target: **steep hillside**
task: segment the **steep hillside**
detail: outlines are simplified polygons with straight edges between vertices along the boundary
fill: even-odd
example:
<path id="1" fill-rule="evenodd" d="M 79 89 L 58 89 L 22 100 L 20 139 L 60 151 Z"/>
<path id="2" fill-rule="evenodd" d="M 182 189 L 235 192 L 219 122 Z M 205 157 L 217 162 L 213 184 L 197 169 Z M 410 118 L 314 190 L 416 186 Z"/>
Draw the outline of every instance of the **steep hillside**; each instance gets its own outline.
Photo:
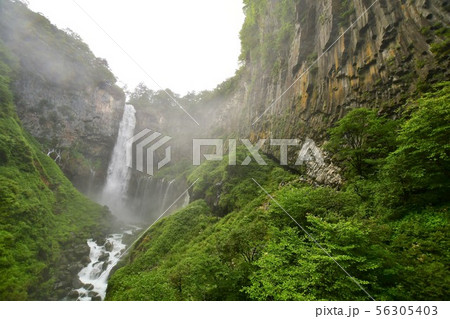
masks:
<path id="1" fill-rule="evenodd" d="M 53 158 L 58 157 L 58 164 L 73 183 L 80 189 L 87 191 L 89 181 L 97 186 L 103 184 L 111 152 L 115 142 L 124 105 L 124 95 L 121 89 L 115 85 L 116 79 L 109 69 L 106 61 L 96 57 L 78 35 L 69 30 L 61 31 L 53 25 L 43 16 L 29 10 L 25 5 L 18 1 L 0 0 L 0 38 L 8 49 L 17 57 L 20 68 L 12 84 L 18 114 L 25 128 L 43 145 Z"/>
<path id="2" fill-rule="evenodd" d="M 376 113 L 366 108 L 360 108 L 348 114 L 330 131 L 331 139 L 327 147 L 333 152 L 347 179 L 341 190 L 310 186 L 303 177 L 284 170 L 265 156 L 268 166 L 259 166 L 254 162 L 248 166 L 228 166 L 228 157 L 221 162 L 206 162 L 189 175 L 189 183 L 195 183 L 191 193 L 192 202 L 189 206 L 160 221 L 146 232 L 134 246 L 110 280 L 106 299 L 116 300 L 368 300 L 373 297 L 377 300 L 444 300 L 450 291 L 448 239 L 449 225 L 449 203 L 446 195 L 449 191 L 450 147 L 448 141 L 450 117 L 450 86 L 448 82 L 437 86 L 429 93 L 411 103 L 404 118 L 395 121 L 377 117 Z M 368 292 L 369 296 L 325 254 L 331 255 Z M 347 142 L 355 137 L 366 141 L 357 149 Z M 240 164 L 248 153 L 240 149 L 237 157 Z M 381 145 L 377 140 L 381 135 L 383 140 Z M 297 225 L 302 225 L 308 235 Z"/>
<path id="3" fill-rule="evenodd" d="M 85 243 L 88 238 L 104 238 L 111 226 L 111 217 L 107 209 L 87 199 L 77 191 L 63 174 L 52 158 L 43 153 L 42 147 L 23 128 L 16 111 L 13 94 L 10 88 L 12 78 L 17 76 L 18 61 L 0 42 L 0 300 L 59 300 L 65 297 L 72 288 L 77 272 L 88 262 L 89 248 Z"/>

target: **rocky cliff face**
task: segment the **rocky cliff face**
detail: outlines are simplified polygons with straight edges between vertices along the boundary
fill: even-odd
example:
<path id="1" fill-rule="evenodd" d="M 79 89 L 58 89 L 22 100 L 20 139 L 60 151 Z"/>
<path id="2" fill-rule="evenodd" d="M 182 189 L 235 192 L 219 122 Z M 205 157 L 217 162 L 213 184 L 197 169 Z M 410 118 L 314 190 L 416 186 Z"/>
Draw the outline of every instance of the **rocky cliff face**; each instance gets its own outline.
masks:
<path id="1" fill-rule="evenodd" d="M 111 154 L 116 138 L 124 106 L 124 98 L 120 91 L 115 91 L 110 87 L 90 87 L 85 90 L 66 90 L 57 86 L 47 85 L 38 79 L 25 75 L 14 82 L 13 87 L 18 97 L 16 103 L 19 116 L 25 128 L 45 146 L 44 150 L 58 163 L 65 173 L 78 188 L 86 192 L 93 191 L 103 183 Z"/>
<path id="2" fill-rule="evenodd" d="M 417 86 L 448 75 L 448 60 L 443 64 L 439 63 L 439 52 L 432 52 L 433 43 L 440 43 L 444 41 L 438 33 L 450 23 L 450 16 L 447 1 L 429 1 L 425 0 L 409 1 L 370 1 L 356 0 L 340 1 L 326 0 L 324 1 L 294 1 L 296 14 L 294 34 L 286 54 L 279 53 L 275 63 L 279 66 L 276 70 L 273 65 L 263 66 L 262 59 L 252 58 L 246 60 L 252 76 L 246 104 L 248 111 L 248 123 L 253 123 L 272 102 L 276 101 L 271 109 L 255 125 L 254 130 L 260 134 L 284 133 L 274 119 L 287 118 L 291 131 L 286 135 L 311 134 L 320 139 L 324 137 L 324 130 L 341 117 L 351 108 L 360 107 L 376 107 L 383 111 L 400 105 L 416 90 Z M 268 37 L 272 32 L 268 20 L 274 18 L 276 1 L 268 1 L 267 10 L 268 15 L 260 18 L 260 38 Z"/>
<path id="3" fill-rule="evenodd" d="M 109 69 L 106 61 L 95 57 L 88 47 L 76 34 L 69 30 L 59 30 L 44 17 L 27 9 L 22 3 L 4 0 L 0 2 L 0 40 L 16 57 L 19 67 L 12 84 L 19 116 L 24 126 L 43 146 L 46 153 L 54 159 L 77 187 L 84 191 L 92 191 L 103 183 L 111 153 L 115 142 L 125 101 L 124 93 L 115 85 L 116 79 Z"/>
<path id="4" fill-rule="evenodd" d="M 237 88 L 225 104 L 215 124 L 238 130 L 241 135 L 255 138 L 312 138 L 320 145 L 326 138 L 327 129 L 351 109 L 359 107 L 377 108 L 382 113 L 393 116 L 409 97 L 426 88 L 431 83 L 448 78 L 450 4 L 446 1 L 417 0 L 413 1 L 359 0 L 315 0 L 267 1 L 245 1 L 246 19 L 241 35 L 243 52 L 241 58 L 244 65 L 235 79 Z M 318 171 L 314 167 L 309 171 Z M 266 149 L 270 153 L 275 151 Z"/>

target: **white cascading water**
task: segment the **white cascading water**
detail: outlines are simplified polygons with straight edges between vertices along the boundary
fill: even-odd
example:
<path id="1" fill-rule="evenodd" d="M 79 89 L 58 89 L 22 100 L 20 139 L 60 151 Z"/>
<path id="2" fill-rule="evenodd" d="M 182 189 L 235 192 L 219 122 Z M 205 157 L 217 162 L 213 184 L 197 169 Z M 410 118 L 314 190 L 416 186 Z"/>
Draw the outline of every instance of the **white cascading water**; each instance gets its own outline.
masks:
<path id="1" fill-rule="evenodd" d="M 103 300 L 105 297 L 107 285 L 107 281 L 110 273 L 113 268 L 118 262 L 126 246 L 122 241 L 124 234 L 132 235 L 136 231 L 140 230 L 140 228 L 131 226 L 122 233 L 109 235 L 103 246 L 99 246 L 96 242 L 91 239 L 87 242 L 90 248 L 90 263 L 78 273 L 79 280 L 85 285 L 77 290 L 79 294 L 78 300 L 85 301 L 89 301 L 95 299 Z"/>
<path id="2" fill-rule="evenodd" d="M 128 185 L 131 175 L 127 163 L 130 163 L 131 155 L 130 151 L 127 147 L 127 141 L 133 137 L 136 120 L 135 114 L 136 112 L 132 105 L 126 104 L 120 125 L 117 139 L 109 166 L 105 185 L 102 196 L 102 202 L 110 208 L 113 214 L 120 218 L 125 218 L 124 214 L 128 211 L 125 206 L 126 204 Z"/>
<path id="3" fill-rule="evenodd" d="M 113 214 L 118 217 L 124 220 L 128 211 L 126 208 L 128 184 L 131 176 L 127 165 L 130 161 L 131 155 L 127 147 L 127 142 L 133 135 L 136 122 L 135 114 L 136 112 L 133 105 L 125 105 L 123 116 L 120 125 L 117 139 L 108 169 L 108 173 L 101 200 L 105 204 L 109 206 Z M 112 269 L 117 263 L 126 247 L 122 241 L 124 234 L 131 234 L 138 228 L 125 229 L 123 233 L 113 234 L 107 237 L 103 247 L 91 239 L 87 242 L 90 248 L 90 263 L 77 274 L 84 286 L 76 290 L 78 293 L 78 300 L 94 300 L 98 299 L 103 300 L 106 294 L 107 282 L 110 273 Z"/>
<path id="4" fill-rule="evenodd" d="M 107 284 L 107 280 L 111 270 L 117 263 L 122 251 L 126 247 L 122 242 L 123 234 L 114 234 L 107 238 L 105 246 L 99 246 L 91 239 L 87 241 L 90 248 L 90 263 L 80 271 L 78 275 L 80 280 L 85 286 L 77 290 L 79 294 L 79 299 L 84 301 L 93 299 L 93 297 L 98 297 L 102 300 L 104 299 L 106 292 Z"/>

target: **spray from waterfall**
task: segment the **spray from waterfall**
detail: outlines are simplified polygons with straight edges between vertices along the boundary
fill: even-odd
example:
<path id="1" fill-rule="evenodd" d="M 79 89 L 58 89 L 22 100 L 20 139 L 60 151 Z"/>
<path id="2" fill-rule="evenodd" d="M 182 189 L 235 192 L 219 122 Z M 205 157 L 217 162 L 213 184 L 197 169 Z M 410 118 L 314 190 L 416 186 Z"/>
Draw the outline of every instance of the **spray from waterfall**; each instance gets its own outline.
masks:
<path id="1" fill-rule="evenodd" d="M 109 164 L 107 176 L 101 199 L 102 203 L 108 206 L 114 215 L 122 219 L 126 219 L 128 211 L 126 207 L 128 186 L 131 175 L 130 170 L 127 165 L 130 161 L 132 155 L 127 147 L 127 141 L 133 137 L 135 125 L 136 125 L 135 109 L 132 105 L 126 104 L 124 110 L 123 116 L 120 125 L 117 140 L 113 150 L 112 157 Z"/>

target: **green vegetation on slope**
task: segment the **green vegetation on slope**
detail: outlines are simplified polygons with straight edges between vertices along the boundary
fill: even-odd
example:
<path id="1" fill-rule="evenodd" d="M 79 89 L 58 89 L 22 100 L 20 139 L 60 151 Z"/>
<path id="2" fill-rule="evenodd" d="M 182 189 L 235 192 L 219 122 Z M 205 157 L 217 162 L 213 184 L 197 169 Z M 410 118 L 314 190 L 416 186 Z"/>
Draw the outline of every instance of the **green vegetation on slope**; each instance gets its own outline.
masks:
<path id="1" fill-rule="evenodd" d="M 445 300 L 450 292 L 448 238 L 449 229 L 448 216 L 449 155 L 450 83 L 442 83 L 410 104 L 401 119 L 394 121 L 379 117 L 372 111 L 364 109 L 353 110 L 330 130 L 329 150 L 342 167 L 347 180 L 340 190 L 323 187 L 314 187 L 301 182 L 297 177 L 266 159 L 268 166 L 227 166 L 227 157 L 221 162 L 205 162 L 190 175 L 189 181 L 198 180 L 192 191 L 193 202 L 187 207 L 160 221 L 146 232 L 110 280 L 106 298 L 113 300 L 367 300 L 368 296 L 271 200 L 258 187 L 251 179 L 257 180 L 317 241 L 330 254 L 377 300 Z M 238 150 L 238 163 L 247 155 Z"/>
<path id="2" fill-rule="evenodd" d="M 270 71 L 276 74 L 280 69 L 286 67 L 286 57 L 295 32 L 296 8 L 295 8 L 299 1 L 285 0 L 278 1 L 256 0 L 244 0 L 244 9 L 246 17 L 240 35 L 242 48 L 240 58 L 241 62 L 260 61 L 262 69 Z"/>
<path id="3" fill-rule="evenodd" d="M 108 226 L 100 226 L 100 223 L 107 223 L 109 213 L 103 208 L 87 199 L 77 191 L 65 177 L 52 159 L 43 153 L 36 142 L 22 128 L 14 107 L 12 94 L 9 87 L 12 72 L 9 66 L 14 60 L 0 43 L 0 300 L 25 300 L 36 299 L 43 300 L 61 298 L 65 293 L 54 289 L 56 283 L 73 278 L 67 272 L 71 258 L 72 249 L 78 245 L 85 245 L 87 238 L 100 238 Z"/>

